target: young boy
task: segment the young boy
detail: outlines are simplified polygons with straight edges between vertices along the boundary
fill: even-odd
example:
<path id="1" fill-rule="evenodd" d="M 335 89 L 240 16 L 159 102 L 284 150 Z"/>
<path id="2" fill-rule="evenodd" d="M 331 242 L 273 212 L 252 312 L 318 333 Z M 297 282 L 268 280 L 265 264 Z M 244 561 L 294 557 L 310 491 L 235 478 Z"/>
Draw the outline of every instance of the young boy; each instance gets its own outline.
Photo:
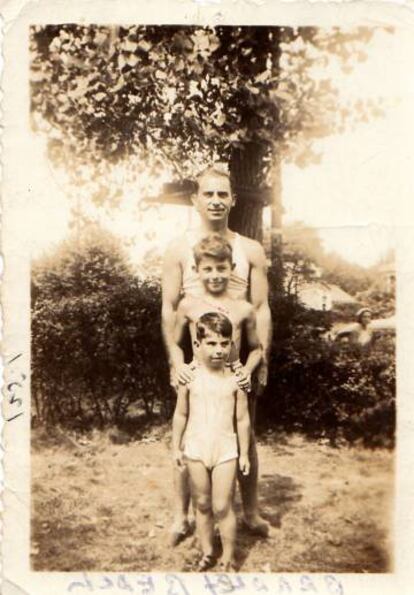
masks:
<path id="1" fill-rule="evenodd" d="M 175 373 L 176 385 L 192 381 L 192 365 L 184 364 L 184 353 L 180 345 L 184 330 L 188 325 L 191 333 L 192 345 L 196 339 L 195 323 L 204 313 L 216 311 L 226 315 L 231 321 L 233 328 L 233 344 L 229 359 L 232 369 L 237 372 L 239 386 L 247 390 L 250 388 L 251 374 L 261 361 L 262 351 L 257 337 L 255 320 L 254 307 L 246 300 L 234 298 L 229 289 L 229 284 L 234 266 L 232 259 L 232 248 L 228 241 L 218 234 L 210 234 L 201 240 L 194 248 L 194 258 L 195 268 L 202 283 L 203 292 L 196 296 L 184 297 L 179 304 L 177 311 L 175 335 L 175 344 L 171 349 L 172 362 Z M 245 327 L 248 346 L 250 351 L 244 367 L 240 364 L 239 357 L 242 328 Z"/>
<path id="2" fill-rule="evenodd" d="M 195 324 L 197 361 L 192 380 L 188 385 L 179 385 L 177 402 L 173 420 L 173 454 L 176 465 L 181 469 L 186 461 L 190 477 L 196 520 L 196 526 L 203 554 L 198 566 L 198 571 L 204 571 L 216 564 L 213 549 L 214 521 L 213 512 L 218 521 L 223 551 L 221 563 L 223 571 L 227 572 L 234 569 L 234 555 L 236 535 L 236 520 L 233 505 L 238 460 L 241 472 L 248 475 L 250 466 L 248 456 L 250 426 L 246 394 L 238 388 L 234 374 L 226 364 L 231 353 L 233 328 L 229 319 L 220 312 L 204 313 Z M 185 444 L 183 449 L 184 430 L 185 434 Z M 234 427 L 235 418 L 237 435 Z"/>

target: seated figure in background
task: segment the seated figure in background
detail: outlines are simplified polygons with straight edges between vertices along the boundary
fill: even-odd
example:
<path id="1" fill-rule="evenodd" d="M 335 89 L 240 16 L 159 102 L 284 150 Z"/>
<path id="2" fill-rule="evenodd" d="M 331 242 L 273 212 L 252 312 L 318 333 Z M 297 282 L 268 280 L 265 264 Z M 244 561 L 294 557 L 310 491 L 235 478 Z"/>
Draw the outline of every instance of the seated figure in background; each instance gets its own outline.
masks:
<path id="1" fill-rule="evenodd" d="M 380 319 L 373 319 L 371 309 L 363 306 L 357 313 L 357 322 L 345 326 L 333 332 L 333 338 L 335 341 L 347 338 L 350 343 L 363 348 L 369 347 L 372 343 L 376 332 L 390 329 L 395 331 L 395 317 Z"/>

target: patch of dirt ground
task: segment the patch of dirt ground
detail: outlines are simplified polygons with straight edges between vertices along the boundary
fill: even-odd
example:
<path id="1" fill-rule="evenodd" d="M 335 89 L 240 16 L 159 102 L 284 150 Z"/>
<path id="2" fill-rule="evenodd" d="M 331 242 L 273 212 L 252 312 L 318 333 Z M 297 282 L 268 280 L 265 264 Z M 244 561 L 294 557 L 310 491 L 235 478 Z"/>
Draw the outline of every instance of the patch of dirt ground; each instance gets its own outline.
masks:
<path id="1" fill-rule="evenodd" d="M 199 553 L 194 535 L 175 548 L 169 546 L 169 530 L 172 518 L 172 467 L 169 447 L 170 435 L 168 431 L 158 431 L 145 439 L 117 444 L 106 434 L 96 434 L 89 440 L 64 439 L 45 442 L 34 437 L 32 444 L 32 569 L 39 571 L 97 571 L 108 572 L 191 571 Z M 310 441 L 299 435 L 288 436 L 273 434 L 259 440 L 260 479 L 259 490 L 261 511 L 272 527 L 272 536 L 265 540 L 249 534 L 240 525 L 238 536 L 238 562 L 241 572 L 388 572 L 392 570 L 391 544 L 393 478 L 393 452 L 386 450 L 368 450 L 361 447 L 333 448 L 325 443 Z M 237 494 L 237 511 L 240 519 L 240 502 Z"/>

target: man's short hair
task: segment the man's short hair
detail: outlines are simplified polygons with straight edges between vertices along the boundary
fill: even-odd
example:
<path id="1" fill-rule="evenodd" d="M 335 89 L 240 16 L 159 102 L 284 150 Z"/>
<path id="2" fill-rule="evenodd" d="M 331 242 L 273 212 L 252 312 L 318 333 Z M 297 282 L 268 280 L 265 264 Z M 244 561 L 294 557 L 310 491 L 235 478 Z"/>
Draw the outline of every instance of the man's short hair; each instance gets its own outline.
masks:
<path id="1" fill-rule="evenodd" d="M 193 251 L 195 264 L 198 266 L 202 259 L 206 257 L 214 258 L 218 261 L 223 261 L 228 260 L 232 265 L 232 245 L 224 238 L 218 234 L 209 234 L 209 235 L 201 239 L 194 247 Z"/>
<path id="2" fill-rule="evenodd" d="M 198 342 L 205 338 L 208 331 L 213 332 L 226 338 L 231 338 L 233 329 L 232 324 L 228 317 L 218 312 L 210 312 L 202 315 L 196 323 L 196 335 Z"/>
<path id="3" fill-rule="evenodd" d="M 221 162 L 216 162 L 209 166 L 203 170 L 196 176 L 195 181 L 195 185 L 196 191 L 197 193 L 199 189 L 200 181 L 204 178 L 209 176 L 216 177 L 222 177 L 228 179 L 231 187 L 231 181 L 230 174 L 228 168 L 226 164 Z"/>

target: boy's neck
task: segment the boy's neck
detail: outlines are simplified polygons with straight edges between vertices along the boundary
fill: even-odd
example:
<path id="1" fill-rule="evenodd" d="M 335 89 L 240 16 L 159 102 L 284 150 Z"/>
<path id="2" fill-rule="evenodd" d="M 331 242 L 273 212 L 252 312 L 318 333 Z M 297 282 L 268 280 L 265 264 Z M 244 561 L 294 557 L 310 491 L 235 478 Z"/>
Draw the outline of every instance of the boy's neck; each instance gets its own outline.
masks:
<path id="1" fill-rule="evenodd" d="M 213 375 L 222 375 L 224 371 L 225 373 L 226 367 L 224 364 L 222 367 L 218 368 L 209 367 L 206 363 L 199 360 L 199 366 L 204 370 Z"/>
<path id="2" fill-rule="evenodd" d="M 209 292 L 208 291 L 204 286 L 203 288 L 203 292 L 202 296 L 204 299 L 208 299 L 210 301 L 218 301 L 218 302 L 231 297 L 228 290 L 228 286 L 222 293 L 218 294 L 213 294 Z"/>

